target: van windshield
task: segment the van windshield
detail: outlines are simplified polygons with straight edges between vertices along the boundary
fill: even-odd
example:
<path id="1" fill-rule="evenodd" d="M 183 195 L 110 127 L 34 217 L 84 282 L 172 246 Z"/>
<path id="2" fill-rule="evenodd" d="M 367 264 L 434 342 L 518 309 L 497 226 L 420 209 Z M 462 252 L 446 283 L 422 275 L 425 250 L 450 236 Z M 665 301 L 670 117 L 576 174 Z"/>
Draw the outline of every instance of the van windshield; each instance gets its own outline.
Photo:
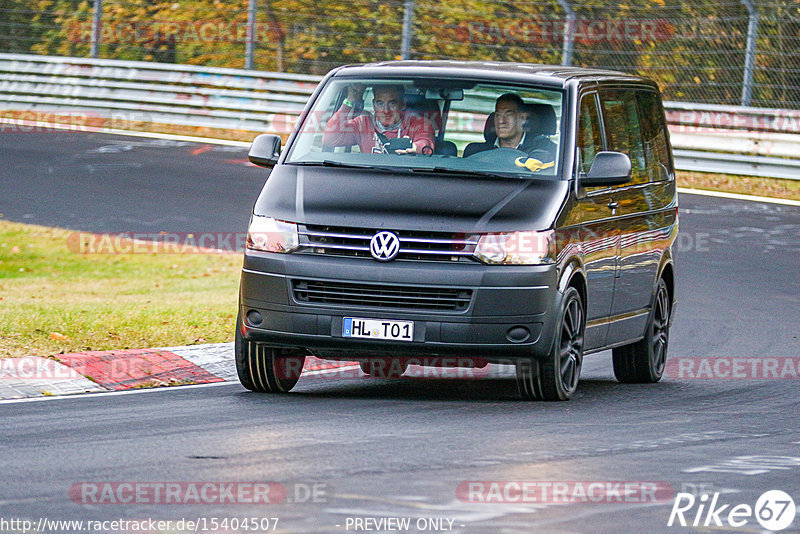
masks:
<path id="1" fill-rule="evenodd" d="M 409 79 L 387 78 L 381 79 L 348 77 L 330 80 L 301 126 L 285 162 L 293 164 L 393 168 L 427 172 L 499 175 L 512 177 L 557 177 L 561 157 L 563 92 L 539 87 L 425 78 Z"/>

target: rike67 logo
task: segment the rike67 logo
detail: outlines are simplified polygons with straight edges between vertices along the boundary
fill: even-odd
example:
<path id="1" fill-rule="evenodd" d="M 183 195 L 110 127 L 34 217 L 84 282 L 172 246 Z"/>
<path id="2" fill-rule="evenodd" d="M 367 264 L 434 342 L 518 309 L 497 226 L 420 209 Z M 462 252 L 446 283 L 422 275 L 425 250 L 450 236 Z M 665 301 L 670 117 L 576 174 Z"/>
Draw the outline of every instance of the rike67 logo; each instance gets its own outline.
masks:
<path id="1" fill-rule="evenodd" d="M 753 518 L 765 529 L 775 532 L 783 530 L 789 527 L 795 519 L 796 509 L 793 499 L 785 492 L 778 490 L 771 490 L 762 494 L 757 500 L 754 507 L 748 504 L 739 504 L 735 505 L 719 503 L 720 493 L 704 494 L 698 497 L 689 493 L 677 493 L 667 525 L 671 527 L 674 525 L 698 527 L 746 527 Z"/>

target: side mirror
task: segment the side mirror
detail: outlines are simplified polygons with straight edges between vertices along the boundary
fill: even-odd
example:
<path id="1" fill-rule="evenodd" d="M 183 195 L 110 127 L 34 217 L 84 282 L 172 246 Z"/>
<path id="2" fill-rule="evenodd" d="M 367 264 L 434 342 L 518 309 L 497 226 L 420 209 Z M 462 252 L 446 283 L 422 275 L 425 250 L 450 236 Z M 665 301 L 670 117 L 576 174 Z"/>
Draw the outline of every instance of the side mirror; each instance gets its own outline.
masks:
<path id="1" fill-rule="evenodd" d="M 256 137 L 252 143 L 248 153 L 248 158 L 250 162 L 256 165 L 270 169 L 276 164 L 281 150 L 281 139 L 278 135 L 270 134 L 261 134 Z"/>
<path id="2" fill-rule="evenodd" d="M 611 186 L 624 184 L 630 181 L 631 175 L 631 162 L 629 157 L 625 154 L 620 152 L 606 151 L 602 151 L 597 153 L 588 173 L 581 177 L 581 185 L 586 186 Z"/>

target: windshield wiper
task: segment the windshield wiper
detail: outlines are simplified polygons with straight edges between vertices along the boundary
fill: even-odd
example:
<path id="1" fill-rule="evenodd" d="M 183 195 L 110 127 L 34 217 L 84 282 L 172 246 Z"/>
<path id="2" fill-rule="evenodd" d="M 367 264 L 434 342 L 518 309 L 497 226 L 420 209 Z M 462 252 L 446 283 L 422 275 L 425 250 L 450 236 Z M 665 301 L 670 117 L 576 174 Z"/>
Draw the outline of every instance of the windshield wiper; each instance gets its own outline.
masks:
<path id="1" fill-rule="evenodd" d="M 291 164 L 297 165 L 310 166 L 342 167 L 349 168 L 368 168 L 371 166 L 359 164 L 345 163 L 337 161 L 331 160 L 324 160 L 322 161 L 306 161 L 292 162 Z"/>
<path id="2" fill-rule="evenodd" d="M 444 167 L 440 166 L 427 167 L 385 166 L 380 166 L 365 164 L 348 163 L 332 160 L 325 160 L 321 161 L 310 161 L 292 162 L 293 165 L 350 168 L 377 170 L 391 172 L 407 172 L 437 174 L 446 174 L 479 177 L 486 177 L 507 179 L 520 178 L 537 178 L 537 176 L 528 176 L 521 173 L 519 174 L 501 173 Z"/>
<path id="3" fill-rule="evenodd" d="M 324 160 L 322 161 L 309 161 L 291 162 L 292 165 L 311 166 L 336 167 L 343 168 L 351 168 L 375 170 L 388 171 L 407 171 L 407 167 L 379 166 L 368 164 L 362 164 L 348 163 L 332 160 Z"/>
<path id="4" fill-rule="evenodd" d="M 471 176 L 482 177 L 505 178 L 515 178 L 523 175 L 506 174 L 487 171 L 468 170 L 462 169 L 437 166 L 431 168 L 423 167 L 413 167 L 409 169 L 414 172 L 440 174 L 451 174 Z"/>

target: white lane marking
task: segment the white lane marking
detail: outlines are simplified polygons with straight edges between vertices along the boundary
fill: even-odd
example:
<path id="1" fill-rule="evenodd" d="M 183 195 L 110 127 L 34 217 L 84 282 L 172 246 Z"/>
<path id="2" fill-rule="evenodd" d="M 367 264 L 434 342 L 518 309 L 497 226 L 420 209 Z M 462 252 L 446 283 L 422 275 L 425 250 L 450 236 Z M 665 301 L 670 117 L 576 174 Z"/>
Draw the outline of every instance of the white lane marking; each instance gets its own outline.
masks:
<path id="1" fill-rule="evenodd" d="M 723 473 L 732 473 L 750 476 L 768 473 L 774 470 L 790 470 L 800 466 L 800 458 L 796 457 L 782 456 L 738 456 L 713 464 L 681 470 L 685 473 L 712 472 Z"/>
<path id="2" fill-rule="evenodd" d="M 93 393 L 69 395 L 36 397 L 17 399 L 8 399 L 0 400 L 0 405 L 20 403 L 49 401 L 82 398 L 105 398 L 109 396 L 117 396 L 181 390 L 196 388 L 214 387 L 235 384 L 235 382 L 224 381 L 204 384 L 179 385 L 166 387 L 148 388 L 118 391 L 104 391 Z"/>
<path id="3" fill-rule="evenodd" d="M 54 124 L 48 124 L 44 128 L 40 122 L 24 120 L 17 122 L 26 126 L 37 127 L 41 127 L 45 129 L 66 130 L 78 133 L 95 133 L 139 137 L 185 141 L 201 143 L 225 145 L 243 147 L 249 147 L 251 143 L 247 142 L 214 138 L 201 137 L 162 133 L 134 131 L 83 126 Z"/>
<path id="4" fill-rule="evenodd" d="M 769 203 L 796 206 L 800 206 L 800 201 L 796 200 L 775 198 L 724 192 L 692 189 L 679 187 L 677 189 L 679 193 L 706 196 L 743 200 Z"/>

